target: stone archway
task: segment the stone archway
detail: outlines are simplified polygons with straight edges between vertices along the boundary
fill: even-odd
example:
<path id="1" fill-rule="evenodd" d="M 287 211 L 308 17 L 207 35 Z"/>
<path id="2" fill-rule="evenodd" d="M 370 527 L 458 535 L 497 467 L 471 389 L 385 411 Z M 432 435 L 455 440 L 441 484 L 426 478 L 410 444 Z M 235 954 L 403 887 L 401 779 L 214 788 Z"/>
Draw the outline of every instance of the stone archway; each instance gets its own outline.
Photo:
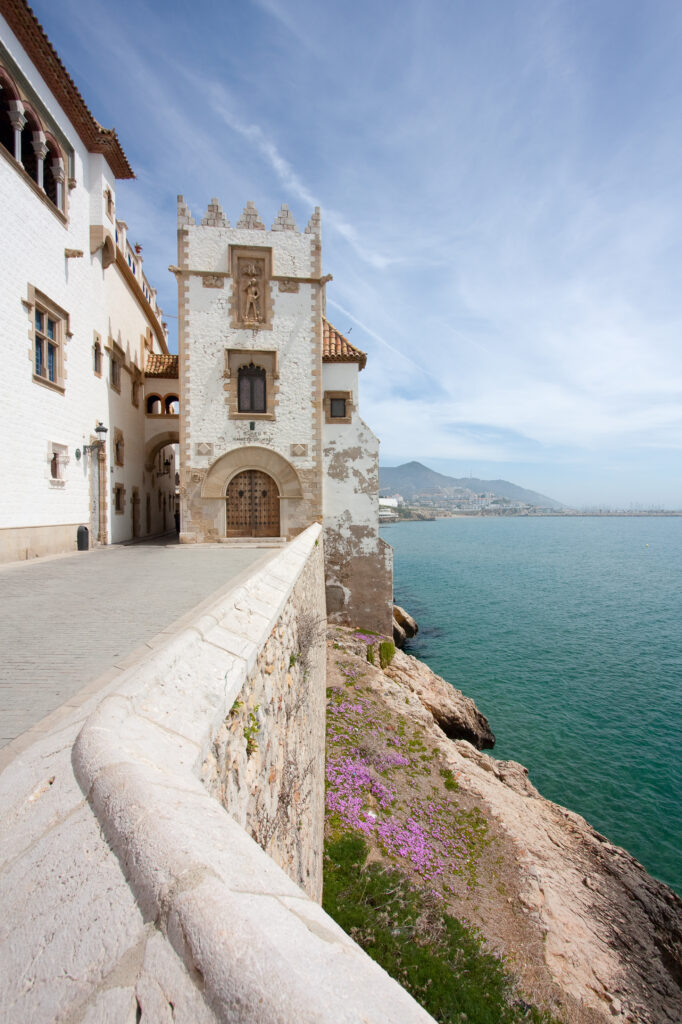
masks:
<path id="1" fill-rule="evenodd" d="M 226 494 L 226 537 L 278 537 L 280 533 L 280 497 L 278 488 L 272 477 L 260 470 L 244 470 L 233 477 L 227 487 Z"/>
<path id="2" fill-rule="evenodd" d="M 295 469 L 283 456 L 271 450 L 257 446 L 246 446 L 231 451 L 218 458 L 209 468 L 203 481 L 201 491 L 202 498 L 225 498 L 228 484 L 235 475 L 245 470 L 258 470 L 272 477 L 277 486 L 281 499 L 299 499 L 303 497 L 301 483 Z"/>
<path id="3" fill-rule="evenodd" d="M 289 536 L 308 523 L 301 522 L 302 515 L 293 511 L 302 505 L 303 491 L 300 479 L 294 467 L 280 454 L 270 449 L 253 445 L 234 449 L 219 457 L 208 469 L 201 485 L 201 499 L 220 499 L 226 512 L 222 527 L 218 516 L 215 521 L 220 532 L 229 536 Z M 270 510 L 269 516 L 270 520 L 269 530 L 277 529 L 278 533 L 232 533 L 237 527 L 227 510 L 228 489 L 235 476 L 248 471 L 258 472 L 268 479 L 261 481 L 261 491 L 268 490 L 268 501 L 275 500 L 267 480 L 271 480 L 278 496 L 277 504 L 278 512 L 276 525 L 274 521 L 274 505 Z M 242 500 L 246 500 L 247 487 L 239 486 L 234 491 L 243 490 Z M 245 529 L 243 522 L 239 529 Z"/>
<path id="4" fill-rule="evenodd" d="M 151 472 L 154 468 L 154 461 L 158 452 L 168 445 L 179 444 L 179 433 L 177 429 L 176 430 L 166 431 L 153 437 L 146 442 L 145 451 L 145 469 Z"/>

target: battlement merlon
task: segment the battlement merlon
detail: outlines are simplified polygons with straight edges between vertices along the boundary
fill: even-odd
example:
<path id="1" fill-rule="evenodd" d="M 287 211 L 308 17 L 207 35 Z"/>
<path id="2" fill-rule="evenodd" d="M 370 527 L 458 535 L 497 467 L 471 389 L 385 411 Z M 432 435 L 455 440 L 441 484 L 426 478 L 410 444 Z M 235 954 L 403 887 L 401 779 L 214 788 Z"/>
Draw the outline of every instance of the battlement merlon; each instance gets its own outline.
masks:
<path id="1" fill-rule="evenodd" d="M 271 253 L 271 279 L 284 285 L 288 281 L 324 285 L 329 277 L 322 281 L 321 250 L 321 219 L 320 208 L 316 207 L 304 231 L 299 231 L 292 212 L 287 204 L 283 204 L 268 231 L 253 201 L 247 203 L 233 228 L 218 199 L 212 198 L 200 223 L 194 218 L 183 196 L 178 196 L 178 265 L 168 268 L 175 274 L 199 275 L 216 280 L 213 286 L 221 287 L 220 277 L 229 278 L 233 272 L 231 253 L 235 249 L 268 249 Z"/>

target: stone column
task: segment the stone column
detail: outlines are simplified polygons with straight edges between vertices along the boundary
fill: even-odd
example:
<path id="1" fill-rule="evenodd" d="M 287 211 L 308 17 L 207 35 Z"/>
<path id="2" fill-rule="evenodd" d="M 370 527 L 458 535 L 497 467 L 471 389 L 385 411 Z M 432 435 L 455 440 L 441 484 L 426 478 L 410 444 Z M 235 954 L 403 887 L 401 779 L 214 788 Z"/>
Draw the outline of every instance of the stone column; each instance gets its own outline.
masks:
<path id="1" fill-rule="evenodd" d="M 34 131 L 32 134 L 32 144 L 36 159 L 36 182 L 41 189 L 44 189 L 44 160 L 48 150 L 45 136 L 42 131 Z"/>
<path id="2" fill-rule="evenodd" d="M 27 122 L 23 105 L 20 100 L 10 100 L 8 114 L 14 133 L 14 156 L 17 161 L 21 163 L 21 134 Z"/>
<path id="3" fill-rule="evenodd" d="M 108 542 L 107 533 L 107 489 L 108 483 L 106 446 L 102 445 L 97 454 L 98 476 L 98 485 L 99 489 L 98 498 L 98 510 L 99 514 L 98 533 L 97 541 L 105 546 Z"/>
<path id="4" fill-rule="evenodd" d="M 57 158 L 52 161 L 51 168 L 56 187 L 56 205 L 61 211 L 63 208 L 65 173 L 64 162 L 62 158 Z"/>

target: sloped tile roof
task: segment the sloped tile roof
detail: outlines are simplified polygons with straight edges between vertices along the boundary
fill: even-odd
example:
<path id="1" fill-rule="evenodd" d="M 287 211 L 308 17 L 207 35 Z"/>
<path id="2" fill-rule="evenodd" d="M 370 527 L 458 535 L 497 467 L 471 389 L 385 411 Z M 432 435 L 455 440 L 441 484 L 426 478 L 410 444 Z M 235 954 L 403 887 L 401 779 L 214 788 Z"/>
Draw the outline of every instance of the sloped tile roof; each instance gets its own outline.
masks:
<path id="1" fill-rule="evenodd" d="M 364 369 L 367 361 L 367 355 L 350 343 L 327 319 L 323 316 L 323 362 L 357 362 L 360 370 Z"/>
<path id="2" fill-rule="evenodd" d="M 148 354 L 145 369 L 145 377 L 151 377 L 178 378 L 178 354 L 160 354 L 152 353 Z"/>

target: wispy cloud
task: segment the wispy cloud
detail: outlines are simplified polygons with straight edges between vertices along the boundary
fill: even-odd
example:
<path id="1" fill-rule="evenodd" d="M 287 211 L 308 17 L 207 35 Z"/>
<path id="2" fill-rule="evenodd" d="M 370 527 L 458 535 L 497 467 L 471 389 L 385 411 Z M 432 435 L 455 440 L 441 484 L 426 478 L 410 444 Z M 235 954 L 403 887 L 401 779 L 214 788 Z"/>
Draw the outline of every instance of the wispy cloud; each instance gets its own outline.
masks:
<path id="1" fill-rule="evenodd" d="M 228 6 L 197 0 L 190 6 L 156 0 L 32 1 L 100 121 L 115 124 L 140 177 L 118 186 L 119 209 L 144 247 L 146 270 L 172 311 L 175 289 L 165 270 L 174 257 L 174 194 L 183 192 L 198 215 L 211 195 L 218 195 L 232 219 L 251 197 L 265 218 L 274 216 L 282 200 L 291 204 L 301 229 L 314 206 L 322 207 L 325 268 L 335 273 L 327 297 L 335 318 L 354 326 L 351 338 L 371 355 L 361 379 L 363 416 L 382 437 L 384 450 L 416 458 L 530 466 L 550 482 L 556 465 L 580 467 L 591 488 L 651 487 L 655 471 L 663 478 L 682 447 L 682 328 L 679 170 L 682 165 L 680 122 L 682 7 L 628 4 L 625 18 L 620 0 L 578 7 L 562 0 L 529 0 L 524 5 L 500 4 L 492 21 L 484 5 L 398 0 L 393 5 L 317 4 L 310 0 L 257 0 Z M 164 60 L 149 61 L 146 40 L 152 36 Z M 682 473 L 674 472 L 679 500 L 682 505 Z"/>

